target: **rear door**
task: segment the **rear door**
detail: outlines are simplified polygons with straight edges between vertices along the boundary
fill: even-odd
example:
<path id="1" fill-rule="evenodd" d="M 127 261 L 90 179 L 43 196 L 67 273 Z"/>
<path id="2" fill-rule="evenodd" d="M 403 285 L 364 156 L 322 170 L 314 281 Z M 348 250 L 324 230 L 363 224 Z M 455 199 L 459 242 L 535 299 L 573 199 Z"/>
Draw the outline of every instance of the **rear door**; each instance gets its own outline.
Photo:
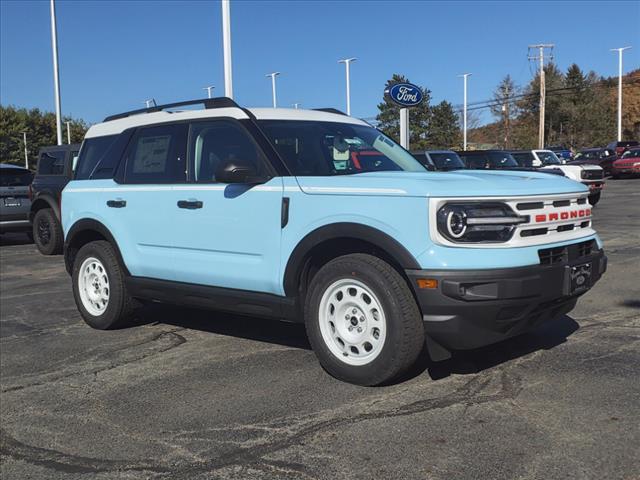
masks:
<path id="1" fill-rule="evenodd" d="M 105 189 L 101 207 L 115 236 L 129 271 L 135 276 L 169 280 L 174 279 L 174 267 L 172 250 L 178 218 L 174 190 L 175 185 L 183 185 L 187 182 L 186 161 L 186 147 L 188 124 L 166 124 L 141 128 L 135 131 L 123 155 L 124 174 L 121 183 Z"/>
<path id="2" fill-rule="evenodd" d="M 283 188 L 282 177 L 275 177 L 262 185 L 220 183 L 216 177 L 216 170 L 221 163 L 236 158 L 254 163 L 259 174 L 266 174 L 269 170 L 264 154 L 241 123 L 233 119 L 216 119 L 193 123 L 190 130 L 188 150 L 192 183 L 175 187 L 177 202 L 171 205 L 172 230 L 175 238 L 176 280 L 189 283 L 245 290 L 274 293 L 280 293 L 279 268 Z"/>

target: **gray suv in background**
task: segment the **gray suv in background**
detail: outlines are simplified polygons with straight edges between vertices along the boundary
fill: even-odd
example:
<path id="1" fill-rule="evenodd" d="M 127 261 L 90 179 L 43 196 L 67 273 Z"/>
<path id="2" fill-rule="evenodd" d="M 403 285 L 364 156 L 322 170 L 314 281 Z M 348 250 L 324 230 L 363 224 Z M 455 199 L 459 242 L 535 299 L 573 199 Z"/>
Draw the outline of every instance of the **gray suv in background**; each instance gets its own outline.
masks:
<path id="1" fill-rule="evenodd" d="M 22 231 L 30 235 L 31 229 L 29 219 L 29 215 L 31 204 L 29 196 L 29 187 L 33 178 L 33 174 L 27 169 L 16 165 L 6 164 L 0 164 L 0 234 L 11 232 Z"/>

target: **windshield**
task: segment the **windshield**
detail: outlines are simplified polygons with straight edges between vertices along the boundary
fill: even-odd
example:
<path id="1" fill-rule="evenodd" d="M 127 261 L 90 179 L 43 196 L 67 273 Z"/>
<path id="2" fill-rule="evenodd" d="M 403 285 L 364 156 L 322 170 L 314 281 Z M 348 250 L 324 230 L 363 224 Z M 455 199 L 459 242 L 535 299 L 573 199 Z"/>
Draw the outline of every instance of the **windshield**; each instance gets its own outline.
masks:
<path id="1" fill-rule="evenodd" d="M 586 152 L 581 152 L 577 154 L 575 158 L 578 159 L 586 160 L 593 159 L 598 159 L 599 155 L 599 151 L 584 151 Z"/>
<path id="2" fill-rule="evenodd" d="M 0 186 L 4 187 L 13 186 L 27 186 L 31 183 L 33 175 L 28 170 L 20 169 L 2 168 L 4 169 L 0 169 Z"/>
<path id="3" fill-rule="evenodd" d="M 435 164 L 436 168 L 440 170 L 462 169 L 466 167 L 458 155 L 454 152 L 448 152 L 446 153 L 430 153 L 429 155 L 432 160 Z"/>
<path id="4" fill-rule="evenodd" d="M 489 161 L 490 165 L 494 168 L 502 168 L 517 167 L 518 165 L 517 163 L 511 155 L 511 154 L 503 152 L 493 152 L 489 154 Z"/>
<path id="5" fill-rule="evenodd" d="M 640 157 L 640 149 L 630 149 L 623 153 L 622 157 L 620 158 L 631 158 Z"/>
<path id="6" fill-rule="evenodd" d="M 428 171 L 412 155 L 379 131 L 369 126 L 327 122 L 280 120 L 261 120 L 260 125 L 292 173 L 297 176 L 321 176 L 342 175 L 381 171 L 396 171 L 423 172 Z"/>
<path id="7" fill-rule="evenodd" d="M 560 161 L 554 152 L 550 151 L 537 151 L 536 153 L 538 157 L 544 165 L 558 165 L 562 163 Z"/>
<path id="8" fill-rule="evenodd" d="M 520 152 L 516 153 L 511 154 L 517 162 L 519 166 L 524 167 L 533 167 L 533 163 L 534 157 L 532 152 Z"/>

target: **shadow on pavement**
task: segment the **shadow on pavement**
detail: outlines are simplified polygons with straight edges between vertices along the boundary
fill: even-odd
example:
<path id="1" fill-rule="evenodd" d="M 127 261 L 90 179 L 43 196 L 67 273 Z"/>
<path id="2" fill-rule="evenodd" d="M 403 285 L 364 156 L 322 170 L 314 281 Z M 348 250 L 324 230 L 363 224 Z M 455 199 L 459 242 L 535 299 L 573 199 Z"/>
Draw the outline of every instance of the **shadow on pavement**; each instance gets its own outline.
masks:
<path id="1" fill-rule="evenodd" d="M 456 374 L 472 374 L 529 354 L 539 350 L 549 350 L 565 342 L 568 337 L 580 327 L 571 317 L 565 315 L 554 321 L 547 322 L 533 331 L 493 345 L 474 350 L 453 352 L 453 357 L 446 361 L 434 362 L 430 359 L 425 347 L 413 368 L 393 383 L 400 383 L 420 375 L 427 371 L 432 379 L 437 380 Z M 309 350 L 311 349 L 306 336 L 304 325 L 254 317 L 247 317 L 225 313 L 196 310 L 157 304 L 145 307 L 141 312 L 140 323 L 160 323 L 189 329 Z"/>
<path id="2" fill-rule="evenodd" d="M 631 299 L 629 300 L 625 300 L 622 302 L 621 303 L 622 306 L 633 308 L 640 309 L 640 300 Z"/>

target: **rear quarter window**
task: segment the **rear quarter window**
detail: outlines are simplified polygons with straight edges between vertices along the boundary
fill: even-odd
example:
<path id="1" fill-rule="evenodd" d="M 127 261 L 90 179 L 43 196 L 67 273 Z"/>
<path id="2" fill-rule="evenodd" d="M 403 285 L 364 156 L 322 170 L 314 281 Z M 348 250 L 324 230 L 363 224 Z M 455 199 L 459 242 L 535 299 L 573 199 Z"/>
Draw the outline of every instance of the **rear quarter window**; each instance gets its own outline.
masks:
<path id="1" fill-rule="evenodd" d="M 99 161 L 102 159 L 109 148 L 113 143 L 117 137 L 117 135 L 109 135 L 109 136 L 86 138 L 79 153 L 75 168 L 75 179 L 79 180 L 88 179 L 91 175 Z"/>
<path id="2" fill-rule="evenodd" d="M 46 151 L 41 153 L 38 162 L 37 173 L 40 175 L 63 175 L 65 172 L 65 166 L 66 150 L 53 150 L 51 151 Z"/>
<path id="3" fill-rule="evenodd" d="M 2 168 L 0 171 L 0 187 L 21 186 L 27 186 L 32 182 L 33 176 L 28 170 L 22 169 Z"/>

